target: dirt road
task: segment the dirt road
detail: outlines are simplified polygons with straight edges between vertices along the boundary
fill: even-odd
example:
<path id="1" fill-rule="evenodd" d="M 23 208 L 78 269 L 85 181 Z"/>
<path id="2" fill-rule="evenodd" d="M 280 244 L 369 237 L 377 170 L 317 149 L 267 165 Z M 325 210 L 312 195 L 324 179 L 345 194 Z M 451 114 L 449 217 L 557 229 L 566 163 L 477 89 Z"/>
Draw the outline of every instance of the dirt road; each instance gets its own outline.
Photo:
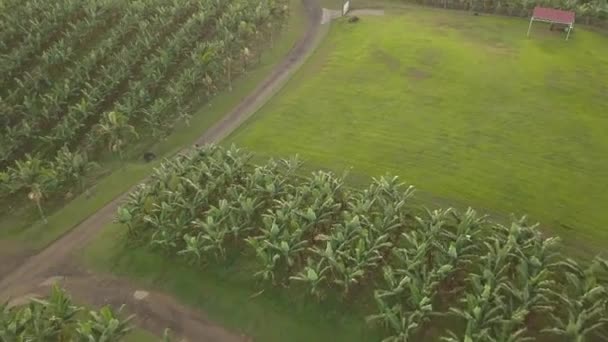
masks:
<path id="1" fill-rule="evenodd" d="M 62 280 L 68 289 L 74 292 L 76 298 L 90 304 L 98 304 L 101 299 L 113 304 L 127 303 L 132 312 L 141 314 L 140 323 L 156 332 L 158 328 L 165 325 L 174 327 L 176 332 L 190 341 L 230 341 L 243 340 L 239 335 L 230 333 L 214 325 L 207 320 L 176 302 L 168 296 L 156 293 L 152 294 L 144 301 L 127 300 L 134 288 L 125 281 L 113 278 L 90 275 L 76 270 L 66 268 L 74 251 L 90 243 L 106 225 L 112 221 L 120 203 L 126 196 L 126 192 L 108 204 L 39 253 L 28 258 L 18 267 L 7 274 L 0 275 L 0 301 L 29 293 L 46 293 L 47 290 L 39 285 L 48 278 L 59 274 L 66 277 Z M 285 58 L 260 85 L 235 108 L 201 136 L 198 140 L 199 144 L 219 141 L 232 132 L 278 91 L 314 49 L 326 29 L 321 24 L 321 8 L 316 0 L 302 0 L 308 20 L 307 29 Z"/>

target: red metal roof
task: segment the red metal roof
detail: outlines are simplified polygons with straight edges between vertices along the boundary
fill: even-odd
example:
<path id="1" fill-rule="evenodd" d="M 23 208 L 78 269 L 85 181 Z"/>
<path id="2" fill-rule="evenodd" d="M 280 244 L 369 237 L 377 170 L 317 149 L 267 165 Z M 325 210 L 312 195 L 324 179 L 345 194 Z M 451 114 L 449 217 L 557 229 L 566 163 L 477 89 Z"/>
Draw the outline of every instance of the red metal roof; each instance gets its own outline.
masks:
<path id="1" fill-rule="evenodd" d="M 539 7 L 535 7 L 533 13 L 533 18 L 548 21 L 566 24 L 570 24 L 574 23 L 575 17 L 575 12 L 561 10 L 550 8 Z"/>

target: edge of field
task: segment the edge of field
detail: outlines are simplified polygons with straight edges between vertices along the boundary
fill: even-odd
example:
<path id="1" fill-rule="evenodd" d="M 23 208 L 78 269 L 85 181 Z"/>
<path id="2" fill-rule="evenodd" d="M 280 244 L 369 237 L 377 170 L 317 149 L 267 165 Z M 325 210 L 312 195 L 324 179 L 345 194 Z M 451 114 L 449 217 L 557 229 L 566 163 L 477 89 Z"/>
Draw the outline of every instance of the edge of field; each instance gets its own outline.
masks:
<path id="1" fill-rule="evenodd" d="M 5 218 L 0 222 L 2 229 L 0 236 L 0 255 L 8 254 L 7 258 L 21 259 L 45 247 L 69 231 L 104 206 L 136 184 L 148 174 L 165 158 L 174 154 L 182 148 L 194 143 L 200 135 L 218 121 L 253 90 L 262 80 L 266 78 L 281 61 L 304 31 L 306 26 L 305 9 L 299 0 L 290 0 L 292 10 L 286 25 L 281 31 L 272 48 L 265 48 L 259 64 L 247 71 L 246 75 L 240 77 L 234 81 L 232 91 L 224 90 L 195 112 L 187 125 L 180 122 L 174 131 L 165 139 L 155 144 L 152 148 L 157 156 L 156 161 L 147 164 L 135 159 L 129 160 L 122 166 L 117 163 L 111 166 L 110 174 L 100 179 L 90 190 L 91 196 L 81 194 L 48 216 L 48 224 L 37 221 L 27 228 L 23 227 L 15 228 L 16 224 L 13 217 Z"/>

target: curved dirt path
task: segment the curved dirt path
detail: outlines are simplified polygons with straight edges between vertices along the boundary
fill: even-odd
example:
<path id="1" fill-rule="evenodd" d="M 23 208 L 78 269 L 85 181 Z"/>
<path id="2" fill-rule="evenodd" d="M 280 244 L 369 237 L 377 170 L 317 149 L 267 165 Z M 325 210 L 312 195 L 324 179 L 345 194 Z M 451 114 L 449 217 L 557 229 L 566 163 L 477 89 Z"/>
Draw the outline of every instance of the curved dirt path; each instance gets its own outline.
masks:
<path id="1" fill-rule="evenodd" d="M 91 242 L 113 218 L 120 203 L 126 198 L 127 192 L 112 201 L 40 252 L 26 259 L 21 265 L 5 275 L 0 275 L 0 301 L 30 293 L 36 294 L 45 293 L 40 286 L 46 279 L 57 274 L 77 273 L 62 279 L 68 289 L 74 290 L 76 298 L 87 303 L 98 304 L 96 291 L 106 294 L 108 303 L 124 303 L 125 298 L 124 293 L 130 292 L 131 287 L 127 281 L 96 275 L 85 275 L 75 270 L 66 269 L 74 252 Z M 236 107 L 202 135 L 197 141 L 198 144 L 216 142 L 227 136 L 252 115 L 278 91 L 313 51 L 327 29 L 326 25 L 321 25 L 322 12 L 317 0 L 302 0 L 308 20 L 306 31 L 294 46 L 286 57 L 261 84 Z M 132 312 L 154 312 L 140 319 L 140 323 L 156 332 L 159 326 L 172 317 L 182 320 L 175 331 L 190 341 L 232 341 L 244 339 L 216 326 L 168 296 L 156 293 L 148 297 L 148 301 L 130 302 Z M 150 310 L 144 310 L 143 302 L 147 304 Z"/>

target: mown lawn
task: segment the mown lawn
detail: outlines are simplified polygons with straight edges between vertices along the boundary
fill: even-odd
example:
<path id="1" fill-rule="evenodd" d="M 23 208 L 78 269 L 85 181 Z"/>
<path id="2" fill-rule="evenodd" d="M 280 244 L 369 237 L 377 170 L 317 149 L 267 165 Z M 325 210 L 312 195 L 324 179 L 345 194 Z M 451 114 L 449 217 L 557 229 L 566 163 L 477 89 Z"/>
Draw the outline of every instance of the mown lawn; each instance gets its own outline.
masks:
<path id="1" fill-rule="evenodd" d="M 266 156 L 287 156 L 297 153 L 312 166 L 340 171 L 353 166 L 355 178 L 392 173 L 415 185 L 428 203 L 475 207 L 498 215 L 527 214 L 564 238 L 568 244 L 596 252 L 608 239 L 608 212 L 604 209 L 608 200 L 608 134 L 608 37 L 579 26 L 570 41 L 542 24 L 536 24 L 530 39 L 526 39 L 527 21 L 519 19 L 489 16 L 473 16 L 466 12 L 411 8 L 382 17 L 365 17 L 357 24 L 337 22 L 317 52 L 286 88 L 228 140 Z"/>

